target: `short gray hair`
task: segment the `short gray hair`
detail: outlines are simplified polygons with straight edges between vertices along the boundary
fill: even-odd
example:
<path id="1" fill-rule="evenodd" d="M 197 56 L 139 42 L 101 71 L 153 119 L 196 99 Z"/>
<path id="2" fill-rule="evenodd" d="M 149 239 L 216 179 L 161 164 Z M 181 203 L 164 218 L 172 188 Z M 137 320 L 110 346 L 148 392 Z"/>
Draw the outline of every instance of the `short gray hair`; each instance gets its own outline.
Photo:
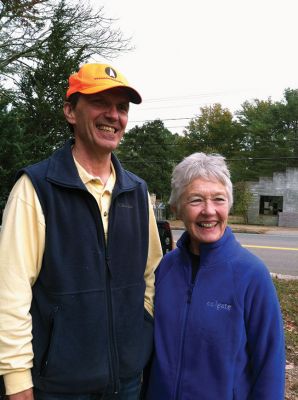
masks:
<path id="1" fill-rule="evenodd" d="M 194 153 L 182 160 L 174 169 L 172 174 L 171 185 L 172 189 L 169 201 L 170 206 L 177 209 L 178 213 L 180 208 L 180 199 L 187 185 L 195 179 L 199 178 L 206 179 L 215 179 L 224 185 L 226 189 L 228 198 L 229 208 L 231 208 L 233 203 L 233 188 L 228 167 L 223 156 L 214 153 L 210 154 L 201 153 Z"/>

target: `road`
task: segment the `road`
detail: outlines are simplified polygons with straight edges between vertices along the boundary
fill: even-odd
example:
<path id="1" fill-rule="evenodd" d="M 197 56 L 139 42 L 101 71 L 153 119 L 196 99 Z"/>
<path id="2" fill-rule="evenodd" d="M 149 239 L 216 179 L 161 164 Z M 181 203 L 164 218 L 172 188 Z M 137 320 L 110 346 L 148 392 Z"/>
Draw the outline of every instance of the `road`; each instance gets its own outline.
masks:
<path id="1" fill-rule="evenodd" d="M 292 232 L 288 234 L 284 233 L 281 235 L 276 233 L 274 234 L 270 234 L 236 233 L 235 235 L 238 241 L 245 247 L 264 261 L 270 271 L 270 272 L 284 275 L 288 275 L 298 277 L 298 233 Z M 184 231 L 182 230 L 172 230 L 175 243 Z"/>

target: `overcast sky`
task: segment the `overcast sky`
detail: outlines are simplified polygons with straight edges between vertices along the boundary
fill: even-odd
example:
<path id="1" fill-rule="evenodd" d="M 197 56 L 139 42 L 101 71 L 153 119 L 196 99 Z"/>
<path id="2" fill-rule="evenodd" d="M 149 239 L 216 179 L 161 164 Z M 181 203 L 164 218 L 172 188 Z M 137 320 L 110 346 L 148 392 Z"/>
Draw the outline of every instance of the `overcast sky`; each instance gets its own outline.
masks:
<path id="1" fill-rule="evenodd" d="M 114 26 L 120 28 L 124 35 L 131 36 L 135 50 L 112 61 L 111 64 L 120 70 L 144 98 L 141 105 L 131 107 L 129 129 L 137 124 L 142 125 L 145 121 L 160 118 L 172 132 L 180 132 L 190 119 L 199 114 L 200 107 L 218 102 L 233 112 L 238 109 L 245 100 L 262 99 L 282 100 L 284 88 L 298 89 L 298 0 L 123 0 L 90 0 L 95 7 L 104 6 L 104 13 L 106 17 L 118 19 Z"/>

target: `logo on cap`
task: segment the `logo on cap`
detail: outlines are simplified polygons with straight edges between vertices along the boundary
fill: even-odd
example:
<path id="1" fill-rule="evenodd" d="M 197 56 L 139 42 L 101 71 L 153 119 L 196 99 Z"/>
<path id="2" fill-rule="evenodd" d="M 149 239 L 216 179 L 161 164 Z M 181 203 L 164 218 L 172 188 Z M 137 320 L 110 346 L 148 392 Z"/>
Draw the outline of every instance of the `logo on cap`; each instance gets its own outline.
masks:
<path id="1" fill-rule="evenodd" d="M 106 67 L 105 71 L 107 75 L 111 77 L 112 78 L 116 78 L 117 76 L 117 74 L 115 70 L 110 67 Z"/>

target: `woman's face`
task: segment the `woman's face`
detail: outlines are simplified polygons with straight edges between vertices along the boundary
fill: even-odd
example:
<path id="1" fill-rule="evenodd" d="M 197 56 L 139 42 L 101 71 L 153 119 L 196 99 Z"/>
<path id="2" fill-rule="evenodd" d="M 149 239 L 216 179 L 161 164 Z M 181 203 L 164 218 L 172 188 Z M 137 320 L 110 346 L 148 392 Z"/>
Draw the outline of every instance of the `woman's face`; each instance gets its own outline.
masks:
<path id="1" fill-rule="evenodd" d="M 229 210 L 227 191 L 224 185 L 220 182 L 216 180 L 208 180 L 197 178 L 192 181 L 186 188 L 180 200 L 180 211 L 179 216 L 183 221 L 191 239 L 190 250 L 195 254 L 199 254 L 199 247 L 200 243 L 211 243 L 220 239 L 223 235 L 227 225 Z"/>

